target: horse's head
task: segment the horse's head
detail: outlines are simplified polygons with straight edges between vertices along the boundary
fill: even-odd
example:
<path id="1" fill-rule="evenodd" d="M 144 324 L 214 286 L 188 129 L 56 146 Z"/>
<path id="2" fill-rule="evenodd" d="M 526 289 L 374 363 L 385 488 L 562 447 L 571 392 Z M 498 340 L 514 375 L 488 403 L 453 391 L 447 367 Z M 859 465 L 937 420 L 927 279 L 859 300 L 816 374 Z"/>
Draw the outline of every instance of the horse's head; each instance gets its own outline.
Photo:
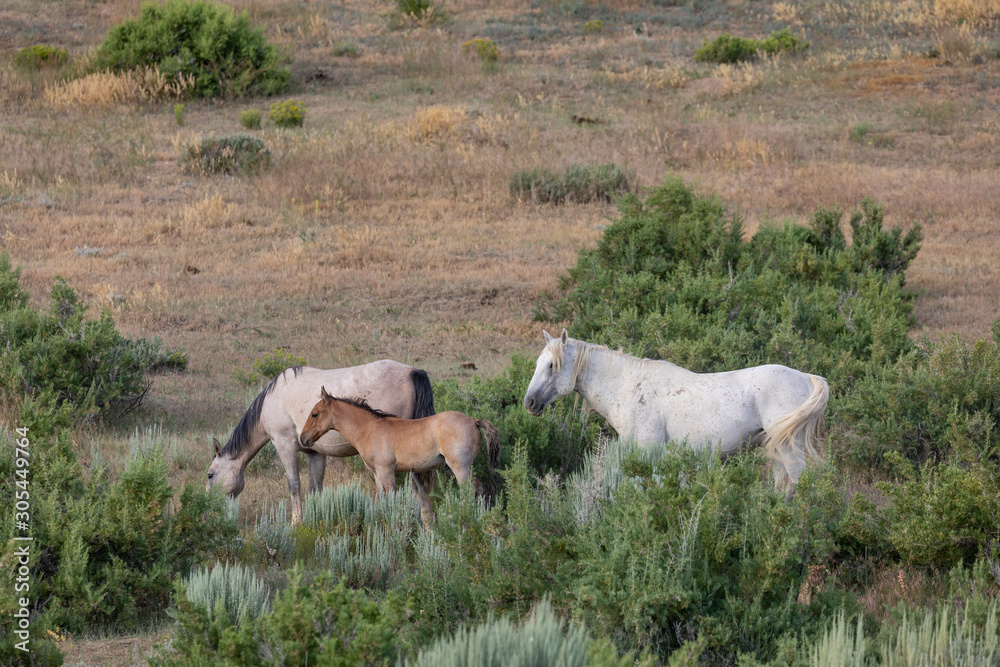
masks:
<path id="1" fill-rule="evenodd" d="M 332 408 L 334 400 L 327 392 L 324 385 L 321 389 L 321 400 L 313 406 L 299 436 L 300 445 L 305 448 L 311 448 L 317 440 L 329 431 L 335 429 L 333 412 Z"/>
<path id="2" fill-rule="evenodd" d="M 567 331 L 563 329 L 561 336 L 555 339 L 545 332 L 546 344 L 537 361 L 535 371 L 526 393 L 523 406 L 531 414 L 537 416 L 541 414 L 545 406 L 573 391 L 575 383 L 574 370 L 574 362 L 576 351 L 574 343 L 568 337 Z"/>
<path id="3" fill-rule="evenodd" d="M 232 458 L 222 453 L 218 440 L 214 439 L 215 456 L 207 472 L 206 492 L 216 486 L 221 487 L 229 496 L 236 497 L 243 489 L 245 482 L 243 467 L 239 458 Z"/>

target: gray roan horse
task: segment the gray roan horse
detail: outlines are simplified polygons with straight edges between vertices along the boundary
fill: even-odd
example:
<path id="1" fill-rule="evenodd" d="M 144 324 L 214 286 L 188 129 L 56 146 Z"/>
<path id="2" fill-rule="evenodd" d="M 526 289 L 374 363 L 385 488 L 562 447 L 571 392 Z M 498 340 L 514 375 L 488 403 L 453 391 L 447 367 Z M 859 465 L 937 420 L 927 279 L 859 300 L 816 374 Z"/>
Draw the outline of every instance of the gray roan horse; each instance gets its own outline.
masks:
<path id="1" fill-rule="evenodd" d="M 219 484 L 230 496 L 236 497 L 244 487 L 246 466 L 269 441 L 274 443 L 278 457 L 285 469 L 290 493 L 293 523 L 298 523 L 302 517 L 298 456 L 299 451 L 305 452 L 308 464 L 310 493 L 322 490 L 327 456 L 348 457 L 357 455 L 357 450 L 336 431 L 330 431 L 308 448 L 300 446 L 298 436 L 323 386 L 340 395 L 355 396 L 366 401 L 374 408 L 404 418 L 420 418 L 435 414 L 431 386 L 426 372 L 392 360 L 382 360 L 355 367 L 327 370 L 305 367 L 292 367 L 279 374 L 259 393 L 233 431 L 224 448 L 215 440 L 215 457 L 207 472 L 207 489 Z M 433 470 L 425 473 L 411 473 L 415 493 L 433 483 Z"/>
<path id="2" fill-rule="evenodd" d="M 808 458 L 819 458 L 815 448 L 829 396 L 827 380 L 780 365 L 766 365 L 728 372 L 699 374 L 665 361 L 641 359 L 597 345 L 569 338 L 565 329 L 557 339 L 544 332 L 547 343 L 539 357 L 524 400 L 524 408 L 536 417 L 552 401 L 575 391 L 614 428 L 623 440 L 631 440 L 640 445 L 671 440 L 686 441 L 690 447 L 714 447 L 723 458 L 736 452 L 744 445 L 759 445 L 774 464 L 775 485 L 790 498 Z"/>

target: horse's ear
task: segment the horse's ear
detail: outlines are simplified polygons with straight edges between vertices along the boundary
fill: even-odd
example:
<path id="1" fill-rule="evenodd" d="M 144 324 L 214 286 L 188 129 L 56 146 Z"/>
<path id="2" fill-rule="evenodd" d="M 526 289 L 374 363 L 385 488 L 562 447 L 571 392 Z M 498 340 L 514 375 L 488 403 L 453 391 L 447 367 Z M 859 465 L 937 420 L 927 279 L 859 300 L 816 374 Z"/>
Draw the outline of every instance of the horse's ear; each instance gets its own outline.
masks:
<path id="1" fill-rule="evenodd" d="M 213 445 L 216 457 L 221 455 L 220 444 L 220 443 L 217 438 L 213 438 Z"/>
<path id="2" fill-rule="evenodd" d="M 561 335 L 561 339 L 562 345 L 566 345 L 568 341 L 568 333 L 565 327 L 562 331 Z"/>
<path id="3" fill-rule="evenodd" d="M 332 398 L 327 392 L 324 385 L 321 388 L 321 398 L 325 404 L 329 403 L 331 398 Z"/>
<path id="4" fill-rule="evenodd" d="M 547 331 L 543 330 L 543 334 L 547 343 L 552 342 L 553 338 Z"/>

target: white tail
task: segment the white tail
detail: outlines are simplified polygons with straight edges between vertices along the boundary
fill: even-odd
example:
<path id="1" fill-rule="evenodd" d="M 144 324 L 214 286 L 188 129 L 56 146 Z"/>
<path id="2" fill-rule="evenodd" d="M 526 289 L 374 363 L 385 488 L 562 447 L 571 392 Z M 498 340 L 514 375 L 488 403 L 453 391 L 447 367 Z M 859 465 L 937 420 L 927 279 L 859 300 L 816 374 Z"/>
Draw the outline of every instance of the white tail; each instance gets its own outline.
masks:
<path id="1" fill-rule="evenodd" d="M 814 388 L 809 397 L 795 410 L 782 418 L 766 429 L 766 434 L 762 444 L 765 453 L 774 461 L 783 465 L 788 473 L 790 485 L 786 482 L 786 490 L 789 496 L 805 465 L 807 458 L 821 460 L 816 448 L 822 428 L 825 422 L 825 411 L 829 398 L 829 387 L 825 378 L 815 375 L 808 375 Z M 776 477 L 776 485 L 780 483 Z"/>

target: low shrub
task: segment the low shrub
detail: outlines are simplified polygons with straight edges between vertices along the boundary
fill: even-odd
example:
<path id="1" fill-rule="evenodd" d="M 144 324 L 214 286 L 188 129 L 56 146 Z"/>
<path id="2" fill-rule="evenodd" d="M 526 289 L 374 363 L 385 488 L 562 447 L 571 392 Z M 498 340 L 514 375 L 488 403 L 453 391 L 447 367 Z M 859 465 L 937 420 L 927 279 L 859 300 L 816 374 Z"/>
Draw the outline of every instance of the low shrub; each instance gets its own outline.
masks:
<path id="1" fill-rule="evenodd" d="M 432 646 L 422 651 L 414 663 L 414 667 L 438 667 L 474 664 L 478 667 L 504 667 L 510 665 L 558 665 L 562 667 L 583 667 L 586 663 L 589 639 L 585 630 L 578 626 L 570 626 L 564 633 L 562 621 L 555 615 L 549 602 L 544 599 L 519 626 L 507 618 L 493 620 L 472 628 L 460 628 L 453 636 L 443 638 Z"/>
<path id="2" fill-rule="evenodd" d="M 755 59 L 760 52 L 770 55 L 781 53 L 798 53 L 809 47 L 809 43 L 795 36 L 786 28 L 782 28 L 771 33 L 768 37 L 761 41 L 737 37 L 726 33 L 712 40 L 706 39 L 696 52 L 695 59 L 700 62 L 723 63 L 728 64 Z"/>
<path id="3" fill-rule="evenodd" d="M 604 27 L 603 21 L 599 19 L 593 19 L 583 24 L 583 31 L 585 34 L 594 35 L 601 34 Z"/>
<path id="4" fill-rule="evenodd" d="M 251 108 L 241 112 L 239 118 L 240 123 L 244 128 L 252 130 L 259 129 L 261 125 L 262 114 L 260 110 L 255 108 Z"/>
<path id="5" fill-rule="evenodd" d="M 228 174 L 251 175 L 270 168 L 271 154 L 262 139 L 242 134 L 220 137 L 205 138 L 198 144 L 189 145 L 179 160 L 183 168 L 190 172 L 206 174 Z"/>
<path id="6" fill-rule="evenodd" d="M 235 533 L 236 525 L 224 517 L 222 496 L 208 496 L 204 491 L 189 485 L 176 497 L 167 480 L 167 464 L 160 453 L 132 457 L 115 481 L 104 468 L 92 470 L 88 477 L 83 474 L 67 430 L 63 430 L 53 437 L 45 437 L 31 429 L 29 433 L 33 455 L 30 472 L 32 554 L 30 562 L 32 599 L 37 600 L 36 613 L 45 613 L 52 624 L 73 632 L 109 627 L 136 628 L 159 618 L 165 612 L 174 582 L 206 559 L 214 556 L 215 550 Z M 4 447 L 0 457 L 4 495 L 13 494 L 13 448 Z M 13 512 L 0 516 L 0 533 L 13 535 Z"/>
<path id="7" fill-rule="evenodd" d="M 67 51 L 62 48 L 50 45 L 39 44 L 20 49 L 14 57 L 15 64 L 23 69 L 36 70 L 45 67 L 59 67 L 67 63 L 69 59 Z"/>
<path id="8" fill-rule="evenodd" d="M 245 11 L 237 15 L 229 6 L 201 0 L 168 0 L 162 4 L 144 3 L 137 18 L 129 19 L 111 29 L 95 53 L 92 64 L 96 70 L 110 70 L 116 72 L 152 66 L 171 81 L 189 78 L 194 81 L 189 93 L 197 97 L 264 95 L 276 94 L 286 87 L 290 77 L 285 57 L 264 38 L 262 30 L 251 26 L 249 16 Z"/>
<path id="9" fill-rule="evenodd" d="M 292 354 L 285 348 L 277 348 L 252 362 L 250 372 L 245 372 L 238 368 L 233 370 L 233 376 L 247 386 L 253 387 L 270 380 L 289 367 L 306 365 L 306 359 Z"/>
<path id="10" fill-rule="evenodd" d="M 184 584 L 183 591 L 189 601 L 202 607 L 208 614 L 209 618 L 218 613 L 225 613 L 233 625 L 240 625 L 270 610 L 270 592 L 262 580 L 255 576 L 251 570 L 238 564 L 233 565 L 217 562 L 213 568 L 201 568 L 191 573 Z"/>
<path id="11" fill-rule="evenodd" d="M 356 58 L 360 56 L 362 52 L 361 49 L 356 42 L 350 39 L 344 39 L 336 42 L 331 46 L 331 54 L 336 57 L 345 57 Z"/>
<path id="12" fill-rule="evenodd" d="M 780 53 L 795 53 L 803 51 L 809 47 L 809 43 L 794 35 L 786 28 L 773 31 L 766 39 L 758 43 L 758 49 L 769 55 L 774 55 Z"/>
<path id="13" fill-rule="evenodd" d="M 736 37 L 726 33 L 713 40 L 706 39 L 695 55 L 696 62 L 733 63 L 753 59 L 756 55 L 759 46 L 755 40 Z"/>
<path id="14" fill-rule="evenodd" d="M 568 168 L 560 175 L 543 168 L 515 172 L 510 181 L 510 192 L 513 197 L 545 203 L 561 204 L 566 203 L 609 202 L 632 189 L 633 176 L 612 162 L 598 165 L 575 165 Z"/>
<path id="15" fill-rule="evenodd" d="M 174 104 L 174 115 L 176 124 L 180 127 L 184 125 L 185 120 L 186 106 L 183 104 Z"/>
<path id="16" fill-rule="evenodd" d="M 484 63 L 492 63 L 499 60 L 499 48 L 492 39 L 476 38 L 465 42 L 462 46 L 462 50 L 467 53 L 472 52 Z"/>
<path id="17" fill-rule="evenodd" d="M 895 452 L 885 454 L 886 462 L 895 467 L 897 478 L 891 482 L 878 482 L 875 486 L 893 501 L 887 510 L 889 539 L 902 558 L 909 564 L 949 568 L 961 564 L 972 564 L 975 559 L 1000 543 L 1000 526 L 996 523 L 1000 512 L 1000 478 L 994 466 L 976 459 L 936 464 L 928 461 L 919 470 Z"/>
<path id="18" fill-rule="evenodd" d="M 442 6 L 429 0 L 395 0 L 396 11 L 402 17 L 411 20 L 418 20 L 432 22 L 436 22 L 446 19 L 446 14 Z"/>
<path id="19" fill-rule="evenodd" d="M 0 393 L 13 401 L 32 396 L 35 405 L 47 405 L 46 411 L 66 404 L 80 418 L 102 412 L 114 414 L 139 406 L 149 386 L 147 374 L 169 368 L 183 369 L 187 363 L 183 353 L 167 351 L 159 339 L 127 339 L 119 333 L 110 314 L 104 310 L 97 320 L 86 319 L 87 307 L 74 289 L 58 276 L 51 287 L 49 311 L 36 311 L 28 306 L 26 295 L 19 285 L 19 269 L 12 269 L 7 253 L 0 253 Z"/>
<path id="20" fill-rule="evenodd" d="M 971 345 L 956 336 L 934 343 L 925 340 L 893 364 L 871 369 L 866 377 L 858 379 L 852 391 L 838 402 L 838 411 L 844 427 L 831 433 L 832 450 L 841 463 L 869 473 L 884 473 L 899 466 L 887 464 L 886 454 L 898 453 L 917 466 L 927 461 L 944 462 L 957 451 L 971 450 L 974 456 L 996 461 L 1000 441 L 1000 403 L 995 399 L 1000 393 L 1000 322 L 999 318 L 993 325 L 993 340 L 982 339 Z"/>
<path id="21" fill-rule="evenodd" d="M 272 103 L 269 112 L 268 117 L 272 123 L 278 127 L 286 128 L 293 127 L 298 127 L 303 125 L 306 112 L 306 108 L 304 104 L 294 100 L 286 100 L 286 101 Z"/>
<path id="22" fill-rule="evenodd" d="M 149 660 L 153 667 L 198 664 L 239 665 L 249 667 L 278 664 L 298 665 L 317 664 L 337 666 L 394 664 L 406 641 L 406 621 L 402 601 L 392 593 L 380 602 L 373 602 L 365 593 L 347 588 L 343 582 L 336 583 L 328 573 L 321 573 L 312 580 L 300 571 L 294 570 L 288 587 L 276 596 L 272 610 L 236 626 L 225 614 L 211 616 L 199 605 L 193 604 L 181 589 L 178 594 L 173 614 L 177 621 L 172 641 Z"/>

